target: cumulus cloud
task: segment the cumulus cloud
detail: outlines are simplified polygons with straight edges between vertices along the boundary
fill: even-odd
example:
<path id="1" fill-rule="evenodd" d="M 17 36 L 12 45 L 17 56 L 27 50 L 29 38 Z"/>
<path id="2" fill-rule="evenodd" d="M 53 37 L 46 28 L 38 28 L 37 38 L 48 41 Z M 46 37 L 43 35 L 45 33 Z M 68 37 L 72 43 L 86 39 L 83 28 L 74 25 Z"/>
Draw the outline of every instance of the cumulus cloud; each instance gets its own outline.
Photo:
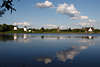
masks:
<path id="1" fill-rule="evenodd" d="M 75 25 L 79 25 L 83 27 L 90 26 L 91 24 L 87 22 L 81 22 Z"/>
<path id="2" fill-rule="evenodd" d="M 87 21 L 92 23 L 97 21 L 94 19 L 87 19 L 89 20 Z"/>
<path id="3" fill-rule="evenodd" d="M 76 16 L 74 17 L 70 18 L 74 20 L 81 19 L 88 19 L 88 16 Z"/>
<path id="4" fill-rule="evenodd" d="M 90 26 L 94 26 L 96 21 L 95 19 L 88 19 L 88 21 L 80 22 L 74 25 L 82 26 L 83 27 Z"/>
<path id="5" fill-rule="evenodd" d="M 13 25 L 18 25 L 25 26 L 29 26 L 31 25 L 27 22 L 17 22 L 13 23 Z"/>
<path id="6" fill-rule="evenodd" d="M 65 25 L 60 25 L 59 28 L 63 30 L 63 29 L 67 29 L 68 27 Z"/>
<path id="7" fill-rule="evenodd" d="M 82 22 L 81 22 L 75 25 L 86 26 L 93 26 L 94 22 L 96 22 L 96 20 L 92 19 L 91 19 L 87 16 L 82 16 L 79 10 L 77 10 L 75 6 L 73 5 L 75 4 L 70 4 L 66 3 L 60 4 L 56 7 L 54 6 L 52 2 L 48 1 L 46 1 L 42 3 L 41 2 L 36 4 L 37 7 L 42 8 L 48 8 L 53 7 L 54 8 L 55 7 L 56 8 L 56 12 L 61 14 L 66 15 L 69 17 L 71 18 L 69 19 L 76 20 L 80 20 L 81 21 L 82 19 Z M 44 26 L 47 26 L 45 27 L 53 28 L 57 28 L 58 26 L 50 24 L 48 24 Z M 60 27 L 63 28 L 63 27 L 64 26 Z M 85 23 L 84 21 L 85 19 Z"/>
<path id="8" fill-rule="evenodd" d="M 40 8 L 47 8 L 54 7 L 53 3 L 49 1 L 45 1 L 45 2 L 42 3 L 42 2 L 37 3 L 36 6 Z"/>
<path id="9" fill-rule="evenodd" d="M 80 16 L 80 11 L 77 10 L 73 4 L 69 4 L 65 3 L 63 4 L 61 4 L 58 6 L 56 11 L 58 12 L 56 13 L 62 13 L 60 14 L 69 15 L 67 16 L 71 17 L 71 19 L 88 19 L 88 16 Z"/>
<path id="10" fill-rule="evenodd" d="M 45 24 L 44 27 L 49 28 L 57 28 L 59 26 L 52 24 Z"/>
<path id="11" fill-rule="evenodd" d="M 71 17 L 72 17 L 76 16 L 80 14 L 81 13 L 77 10 L 76 9 L 73 4 L 69 5 L 66 3 L 62 4 L 60 4 L 57 8 L 57 12 L 62 14 L 66 14 L 70 16 Z"/>

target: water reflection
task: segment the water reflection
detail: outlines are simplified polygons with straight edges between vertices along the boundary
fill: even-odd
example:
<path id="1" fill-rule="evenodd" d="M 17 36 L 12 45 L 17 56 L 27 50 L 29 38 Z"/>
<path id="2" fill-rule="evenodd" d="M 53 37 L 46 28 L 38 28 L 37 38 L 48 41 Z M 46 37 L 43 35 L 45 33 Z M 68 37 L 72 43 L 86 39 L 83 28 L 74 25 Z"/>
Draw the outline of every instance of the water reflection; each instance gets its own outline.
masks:
<path id="1" fill-rule="evenodd" d="M 77 41 L 81 43 L 79 44 L 83 43 L 87 43 L 88 45 L 92 45 L 90 44 L 94 45 L 95 45 L 95 44 L 94 40 L 98 38 L 99 37 L 93 36 L 88 35 L 90 36 L 68 36 L 70 35 L 66 36 L 63 36 L 59 35 L 55 36 L 51 35 L 41 35 L 27 34 L 0 34 L 0 41 L 9 41 L 13 40 L 11 41 L 22 42 L 27 43 L 33 40 L 33 39 L 37 39 L 50 40 L 65 40 L 76 39 L 77 37 Z"/>
<path id="2" fill-rule="evenodd" d="M 81 39 L 75 41 L 80 43 L 80 47 L 79 45 L 75 46 L 72 46 L 71 48 L 59 51 L 56 52 L 56 57 L 47 57 L 49 56 L 45 57 L 40 57 L 35 60 L 38 62 L 42 62 L 46 64 L 52 63 L 56 58 L 56 61 L 59 61 L 64 63 L 70 60 L 71 61 L 73 61 L 75 58 L 77 56 L 83 51 L 87 49 L 88 49 L 89 46 L 95 45 L 95 41 L 93 40 L 97 37 L 91 36 L 55 36 L 57 37 L 53 36 L 55 37 L 51 36 L 41 36 L 42 39 L 51 39 L 49 40 L 54 39 L 52 40 L 56 39 L 57 40 L 62 39 L 66 39 L 64 40 L 68 39 L 72 38 L 71 39 L 76 38 L 80 38 Z M 85 45 L 85 43 L 86 43 L 86 44 Z"/>
<path id="3" fill-rule="evenodd" d="M 58 59 L 59 60 L 63 62 L 66 62 L 68 60 L 74 60 L 75 55 L 76 56 L 82 51 L 88 48 L 88 46 L 81 46 L 77 47 L 71 46 L 73 47 L 67 50 L 63 50 L 56 53 L 56 55 Z"/>
<path id="4" fill-rule="evenodd" d="M 95 38 L 97 37 L 92 36 L 88 36 L 86 37 L 85 37 L 79 40 L 79 43 L 82 44 L 87 44 L 89 46 L 95 45 Z"/>
<path id="5" fill-rule="evenodd" d="M 14 34 L 14 40 L 17 40 L 17 34 Z"/>
<path id="6" fill-rule="evenodd" d="M 13 37 L 13 35 L 1 34 L 0 35 L 0 41 L 5 41 L 14 40 Z"/>
<path id="7" fill-rule="evenodd" d="M 0 50 L 1 49 L 0 51 L 4 50 L 4 53 L 0 52 L 1 56 L 0 55 L 1 62 L 2 60 L 1 58 L 3 57 L 4 63 L 9 60 L 10 57 L 12 61 L 9 62 L 15 61 L 15 64 L 17 64 L 17 62 L 22 61 L 24 61 L 20 64 L 24 67 L 26 66 L 27 67 L 27 65 L 28 61 L 30 65 L 35 64 L 46 64 L 59 63 L 59 62 L 64 64 L 65 63 L 74 62 L 73 60 L 77 59 L 77 57 L 79 57 L 82 51 L 83 52 L 88 51 L 88 49 L 92 46 L 94 46 L 97 41 L 96 42 L 97 38 L 99 41 L 99 37 L 91 35 L 66 35 L 68 34 L 64 35 L 53 35 L 37 34 L 0 34 L 0 44 L 5 44 L 5 40 L 6 41 L 9 41 L 9 43 L 6 43 L 6 45 L 1 45 L 0 48 L 1 46 Z M 4 59 L 6 57 L 2 56 L 2 55 L 8 55 L 6 56 L 9 58 Z M 13 58 L 14 59 L 13 61 L 12 59 Z M 83 57 L 82 55 L 81 57 Z M 31 65 L 30 67 L 32 67 Z M 12 45 L 9 45 L 10 44 Z M 51 53 L 48 53 L 49 52 Z"/>
<path id="8" fill-rule="evenodd" d="M 68 39 L 78 38 L 85 39 L 95 39 L 97 37 L 91 36 L 61 36 L 57 35 L 59 36 L 46 35 L 34 35 L 30 34 L 32 35 L 28 34 L 0 34 L 0 41 L 14 40 L 28 40 L 35 39 L 39 39 L 52 40 L 60 40 L 65 39 L 63 40 Z"/>
<path id="9" fill-rule="evenodd" d="M 28 34 L 24 34 L 23 36 L 23 40 L 24 38 L 26 40 L 28 36 L 26 35 Z"/>
<path id="10" fill-rule="evenodd" d="M 51 57 L 53 58 L 49 57 L 40 57 L 35 60 L 38 62 L 42 62 L 46 64 L 52 63 L 56 58 L 56 62 L 57 60 L 61 62 L 66 62 L 68 60 L 72 60 L 70 61 L 74 60 L 75 56 L 78 56 L 76 55 L 80 54 L 80 52 L 87 49 L 89 47 L 87 46 L 73 46 L 69 49 L 63 50 L 56 52 L 56 57 Z"/>
<path id="11" fill-rule="evenodd" d="M 49 57 L 39 57 L 41 58 L 37 58 L 36 61 L 45 63 L 46 64 L 52 63 L 53 59 Z"/>

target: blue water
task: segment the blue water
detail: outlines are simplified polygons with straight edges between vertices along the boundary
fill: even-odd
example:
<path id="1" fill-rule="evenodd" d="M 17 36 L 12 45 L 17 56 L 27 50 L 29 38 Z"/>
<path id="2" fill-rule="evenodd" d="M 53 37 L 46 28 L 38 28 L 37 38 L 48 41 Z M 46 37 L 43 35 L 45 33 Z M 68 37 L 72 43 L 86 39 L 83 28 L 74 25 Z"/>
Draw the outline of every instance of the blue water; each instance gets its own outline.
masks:
<path id="1" fill-rule="evenodd" d="M 0 34 L 0 67 L 100 67 L 100 34 Z"/>

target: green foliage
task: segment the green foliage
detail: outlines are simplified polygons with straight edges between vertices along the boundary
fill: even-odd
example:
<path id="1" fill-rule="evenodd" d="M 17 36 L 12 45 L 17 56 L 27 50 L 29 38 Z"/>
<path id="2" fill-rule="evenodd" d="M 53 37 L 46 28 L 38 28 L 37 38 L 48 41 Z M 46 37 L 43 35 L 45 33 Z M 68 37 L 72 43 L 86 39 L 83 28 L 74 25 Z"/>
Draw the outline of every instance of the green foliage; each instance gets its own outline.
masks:
<path id="1" fill-rule="evenodd" d="M 4 24 L 0 25 L 0 32 L 4 32 L 13 30 L 13 27 L 15 26 L 11 25 Z"/>
<path id="2" fill-rule="evenodd" d="M 72 32 L 85 32 L 85 30 L 79 29 L 73 29 Z"/>
<path id="3" fill-rule="evenodd" d="M 45 30 L 43 27 L 39 30 L 42 32 L 46 31 Z"/>
<path id="4" fill-rule="evenodd" d="M 3 14 L 4 15 L 6 11 L 9 11 L 10 10 L 12 14 L 12 11 L 16 11 L 16 9 L 14 7 L 13 1 L 16 1 L 14 0 L 2 0 L 2 3 L 0 5 L 0 16 L 1 18 Z"/>
<path id="5" fill-rule="evenodd" d="M 100 31 L 100 29 L 95 29 L 94 31 L 95 33 L 99 33 Z"/>

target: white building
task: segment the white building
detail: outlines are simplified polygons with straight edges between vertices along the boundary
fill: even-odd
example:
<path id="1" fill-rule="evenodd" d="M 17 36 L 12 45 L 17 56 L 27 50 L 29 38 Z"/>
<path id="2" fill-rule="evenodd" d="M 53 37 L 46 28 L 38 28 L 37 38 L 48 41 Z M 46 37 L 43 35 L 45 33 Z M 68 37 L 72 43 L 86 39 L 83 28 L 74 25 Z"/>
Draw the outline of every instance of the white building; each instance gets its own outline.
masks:
<path id="1" fill-rule="evenodd" d="M 33 30 L 28 30 L 30 32 Z"/>
<path id="2" fill-rule="evenodd" d="M 15 25 L 14 28 L 15 31 L 18 29 Z"/>
<path id="3" fill-rule="evenodd" d="M 91 26 L 88 30 L 88 32 L 93 32 L 93 28 L 92 30 Z"/>
<path id="4" fill-rule="evenodd" d="M 24 32 L 27 32 L 27 27 L 25 25 L 24 30 Z"/>

